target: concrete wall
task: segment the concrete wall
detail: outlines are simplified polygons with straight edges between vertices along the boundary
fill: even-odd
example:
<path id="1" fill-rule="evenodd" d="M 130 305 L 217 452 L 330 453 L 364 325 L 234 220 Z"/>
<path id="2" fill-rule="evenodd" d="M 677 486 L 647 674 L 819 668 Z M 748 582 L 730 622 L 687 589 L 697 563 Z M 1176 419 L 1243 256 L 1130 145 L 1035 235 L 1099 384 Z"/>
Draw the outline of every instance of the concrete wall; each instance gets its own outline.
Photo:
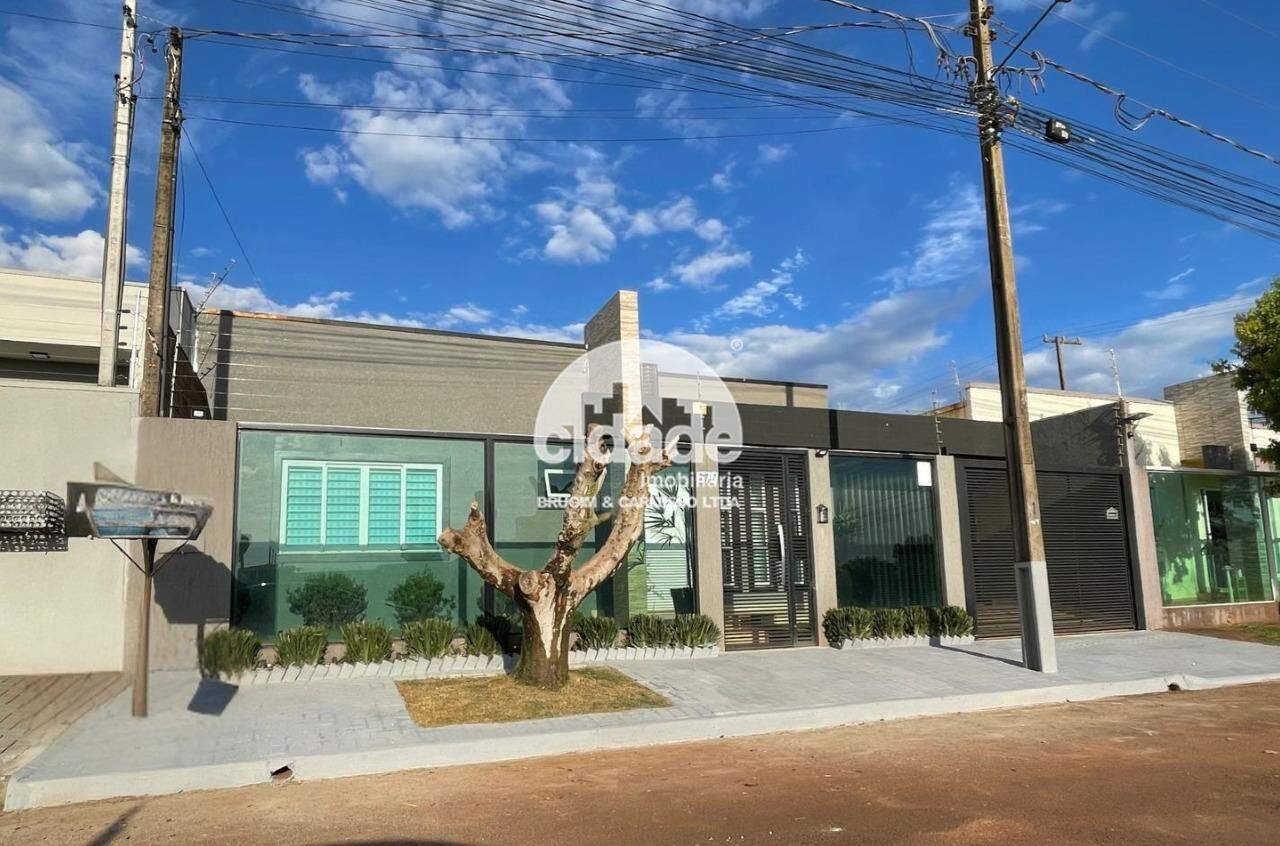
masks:
<path id="1" fill-rule="evenodd" d="M 1189 606 L 1163 609 L 1163 628 L 1211 628 L 1253 622 L 1280 622 L 1280 608 L 1275 601 L 1222 605 Z"/>
<path id="2" fill-rule="evenodd" d="M 0 674 L 121 671 L 126 654 L 124 640 L 124 596 L 132 565 L 107 541 L 73 537 L 66 552 L 36 553 L 0 553 Z M 132 479 L 135 471 L 135 414 L 138 396 L 127 389 L 65 383 L 0 380 L 0 488 L 49 490 L 65 498 L 67 481 L 93 481 L 96 461 L 124 479 Z"/>
<path id="3" fill-rule="evenodd" d="M 1151 415 L 1136 424 L 1136 436 L 1139 446 L 1139 458 L 1145 466 L 1171 466 L 1178 463 L 1180 452 L 1179 426 L 1173 403 L 1144 398 L 1126 399 L 1131 413 Z M 1114 404 L 1118 399 L 1114 395 L 1040 389 L 1031 389 L 1028 394 L 1028 412 L 1032 422 L 1089 408 Z M 1001 394 L 998 385 L 986 383 L 971 383 L 966 388 L 966 401 L 962 408 L 969 419 L 998 422 L 1002 420 Z"/>
<path id="4" fill-rule="evenodd" d="M 174 491 L 212 504 L 213 512 L 200 538 L 182 548 L 155 577 L 151 627 L 151 665 L 153 669 L 189 669 L 197 665 L 198 647 L 207 631 L 228 624 L 231 610 L 231 578 L 234 549 L 233 523 L 235 510 L 236 426 L 227 422 L 149 418 L 138 420 L 137 484 L 141 487 Z M 128 643 L 132 649 L 138 620 L 140 578 L 131 578 L 126 610 Z M 160 554 L 176 544 L 161 542 Z"/>
<path id="5" fill-rule="evenodd" d="M 712 619 L 721 630 L 720 647 L 724 647 L 723 631 L 724 626 L 723 565 L 721 546 L 721 528 L 720 511 L 716 503 L 719 496 L 719 487 L 715 474 L 715 465 L 703 462 L 696 465 L 695 486 L 695 533 L 697 593 L 699 611 Z"/>
<path id="6" fill-rule="evenodd" d="M 966 583 L 964 567 L 962 527 L 960 521 L 960 503 L 955 459 L 951 456 L 938 456 L 934 463 L 936 493 L 939 517 L 938 533 L 942 573 L 943 603 L 967 609 Z"/>
<path id="7" fill-rule="evenodd" d="M 581 345 L 456 334 L 394 327 L 207 311 L 199 316 L 198 361 L 213 408 L 212 417 L 231 421 L 467 433 L 530 434 L 544 393 L 560 372 L 585 351 Z"/>
<path id="8" fill-rule="evenodd" d="M 1132 560 L 1134 568 L 1135 605 L 1138 617 L 1138 628 L 1157 629 L 1165 627 L 1160 580 L 1158 554 L 1154 533 L 1154 521 L 1152 512 L 1148 473 L 1138 457 L 1137 446 L 1133 439 L 1127 439 L 1128 464 L 1126 468 L 1126 509 L 1130 523 Z"/>
<path id="9" fill-rule="evenodd" d="M 814 599 L 814 625 L 817 630 L 819 645 L 828 645 L 821 622 L 826 611 L 838 605 L 834 537 L 834 525 L 830 520 L 824 524 L 817 521 L 818 506 L 826 506 L 833 519 L 831 479 L 828 456 L 817 457 L 815 450 L 808 450 L 807 457 L 810 509 L 809 519 L 812 530 L 812 560 Z"/>

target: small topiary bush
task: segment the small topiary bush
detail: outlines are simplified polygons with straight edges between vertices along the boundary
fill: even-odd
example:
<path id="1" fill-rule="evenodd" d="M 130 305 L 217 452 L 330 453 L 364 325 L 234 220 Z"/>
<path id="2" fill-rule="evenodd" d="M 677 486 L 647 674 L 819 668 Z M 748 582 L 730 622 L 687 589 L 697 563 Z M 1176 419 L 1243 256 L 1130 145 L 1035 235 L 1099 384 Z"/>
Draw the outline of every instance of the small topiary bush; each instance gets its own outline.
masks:
<path id="1" fill-rule="evenodd" d="M 245 629 L 225 629 L 211 632 L 205 638 L 200 650 L 199 661 L 202 674 L 207 677 L 216 677 L 219 673 L 234 674 L 252 669 L 256 665 L 260 642 L 255 632 Z"/>
<path id="2" fill-rule="evenodd" d="M 469 626 L 465 631 L 466 651 L 468 655 L 489 656 L 502 654 L 502 647 L 492 632 L 478 621 Z"/>
<path id="3" fill-rule="evenodd" d="M 905 608 L 906 626 L 906 634 L 910 636 L 922 637 L 931 634 L 931 619 L 927 609 L 919 605 Z"/>
<path id="4" fill-rule="evenodd" d="M 962 637 L 972 635 L 974 628 L 974 621 L 970 614 L 964 609 L 957 606 L 945 606 L 940 610 L 939 619 L 939 634 L 954 637 Z"/>
<path id="5" fill-rule="evenodd" d="M 907 627 L 907 616 L 905 610 L 901 608 L 882 608 L 874 610 L 874 620 L 873 624 L 874 636 L 882 638 L 899 638 L 905 635 Z"/>
<path id="6" fill-rule="evenodd" d="M 450 616 L 454 608 L 454 599 L 445 596 L 445 586 L 430 573 L 425 571 L 412 574 L 390 591 L 387 604 L 393 608 L 397 621 L 402 625 L 414 621 Z"/>
<path id="7" fill-rule="evenodd" d="M 409 656 L 430 659 L 442 657 L 450 652 L 456 629 L 452 621 L 438 618 L 430 618 L 403 624 L 401 635 Z"/>
<path id="8" fill-rule="evenodd" d="M 345 574 L 331 572 L 314 575 L 307 578 L 304 583 L 289 590 L 287 596 L 290 611 L 301 618 L 306 626 L 322 626 L 329 632 L 341 628 L 344 624 L 360 619 L 363 615 L 367 605 L 365 588 Z"/>
<path id="9" fill-rule="evenodd" d="M 693 648 L 714 646 L 718 643 L 720 635 L 720 629 L 708 616 L 700 614 L 682 614 L 676 616 L 671 624 L 672 640 L 676 645 Z"/>
<path id="10" fill-rule="evenodd" d="M 275 644 L 277 663 L 284 666 L 309 666 L 319 664 L 323 660 L 328 643 L 328 631 L 321 626 L 299 626 L 278 633 Z"/>
<path id="11" fill-rule="evenodd" d="M 619 633 L 619 628 L 616 621 L 610 617 L 590 617 L 580 614 L 576 614 L 572 624 L 573 630 L 578 635 L 577 648 L 582 649 L 604 649 L 611 648 L 616 644 Z"/>
<path id="12" fill-rule="evenodd" d="M 377 621 L 354 621 L 341 626 L 341 633 L 346 649 L 343 661 L 347 663 L 374 663 L 390 659 L 392 651 L 392 633 L 386 625 Z"/>
<path id="13" fill-rule="evenodd" d="M 658 648 L 667 646 L 672 640 L 671 626 L 669 622 L 653 614 L 638 614 L 632 616 L 628 624 L 628 641 L 631 646 L 639 648 Z"/>

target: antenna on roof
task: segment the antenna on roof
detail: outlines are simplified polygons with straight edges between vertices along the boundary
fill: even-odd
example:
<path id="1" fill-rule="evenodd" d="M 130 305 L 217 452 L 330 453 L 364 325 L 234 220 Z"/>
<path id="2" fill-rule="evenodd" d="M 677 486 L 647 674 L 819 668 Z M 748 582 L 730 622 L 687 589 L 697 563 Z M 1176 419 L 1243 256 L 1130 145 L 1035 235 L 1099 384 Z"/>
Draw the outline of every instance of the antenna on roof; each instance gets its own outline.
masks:
<path id="1" fill-rule="evenodd" d="M 1123 399 L 1123 392 L 1118 369 L 1116 354 L 1114 348 L 1108 348 L 1108 355 L 1118 398 Z"/>

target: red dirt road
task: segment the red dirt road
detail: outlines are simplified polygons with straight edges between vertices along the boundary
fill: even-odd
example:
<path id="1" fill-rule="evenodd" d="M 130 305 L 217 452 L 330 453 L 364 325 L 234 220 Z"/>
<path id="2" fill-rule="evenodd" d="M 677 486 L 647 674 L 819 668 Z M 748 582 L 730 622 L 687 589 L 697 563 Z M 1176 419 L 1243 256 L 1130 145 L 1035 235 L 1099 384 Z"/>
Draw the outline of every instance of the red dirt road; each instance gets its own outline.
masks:
<path id="1" fill-rule="evenodd" d="M 528 844 L 832 844 L 855 843 L 956 844 L 984 843 L 1259 844 L 1280 842 L 1280 683 L 1197 693 L 1186 692 L 751 738 L 438 770 L 90 804 L 0 815 L 0 844 L 322 844 L 345 843 Z"/>

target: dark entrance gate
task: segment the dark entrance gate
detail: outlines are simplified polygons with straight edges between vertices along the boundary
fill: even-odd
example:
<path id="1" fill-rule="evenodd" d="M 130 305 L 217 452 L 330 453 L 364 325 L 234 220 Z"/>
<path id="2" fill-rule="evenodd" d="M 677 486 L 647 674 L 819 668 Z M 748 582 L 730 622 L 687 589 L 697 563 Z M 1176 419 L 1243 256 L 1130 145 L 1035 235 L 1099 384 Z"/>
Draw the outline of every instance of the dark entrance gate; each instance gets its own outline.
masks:
<path id="1" fill-rule="evenodd" d="M 1119 474 L 1040 471 L 1038 475 L 1054 630 L 1058 634 L 1136 628 L 1135 606 L 1122 480 Z M 1004 463 L 964 461 L 958 465 L 962 478 L 962 523 L 965 541 L 965 567 L 968 593 L 974 603 L 976 635 L 984 637 L 1019 636 L 1008 480 Z"/>
<path id="2" fill-rule="evenodd" d="M 721 535 L 724 587 L 725 643 L 728 650 L 816 644 L 813 616 L 812 567 L 807 469 L 804 454 L 746 450 L 735 462 L 720 469 Z"/>

